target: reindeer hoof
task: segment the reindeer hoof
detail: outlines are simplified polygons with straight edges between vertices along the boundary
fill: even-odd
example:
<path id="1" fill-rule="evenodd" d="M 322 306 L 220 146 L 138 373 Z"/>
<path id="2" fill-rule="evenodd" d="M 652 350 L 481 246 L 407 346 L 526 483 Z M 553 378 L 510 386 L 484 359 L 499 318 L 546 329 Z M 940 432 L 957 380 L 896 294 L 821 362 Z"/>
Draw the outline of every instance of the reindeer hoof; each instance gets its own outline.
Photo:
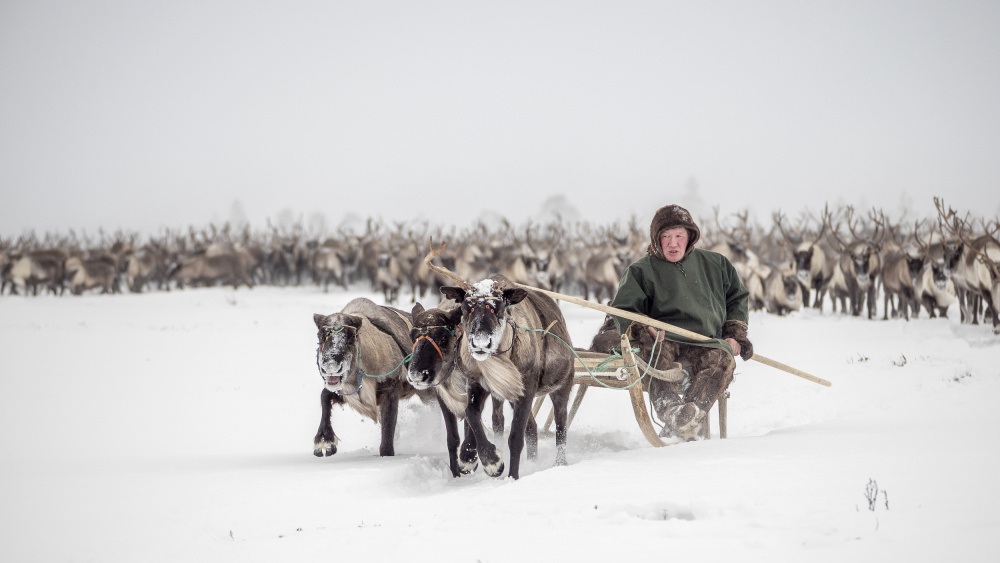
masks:
<path id="1" fill-rule="evenodd" d="M 321 440 L 316 442 L 314 445 L 314 449 L 313 453 L 316 457 L 333 456 L 337 451 L 336 440 L 332 441 Z"/>
<path id="2" fill-rule="evenodd" d="M 331 456 L 335 454 L 337 450 L 336 446 L 330 445 L 329 447 L 323 448 L 314 448 L 313 454 L 317 457 Z"/>
<path id="3" fill-rule="evenodd" d="M 492 477 L 502 477 L 504 473 L 505 467 L 504 463 L 502 461 L 495 465 L 484 465 L 484 469 L 487 474 Z"/>
<path id="4" fill-rule="evenodd" d="M 463 475 L 467 475 L 473 473 L 478 469 L 479 465 L 479 460 L 478 456 L 474 456 L 469 459 L 463 459 L 459 458 L 460 471 Z"/>

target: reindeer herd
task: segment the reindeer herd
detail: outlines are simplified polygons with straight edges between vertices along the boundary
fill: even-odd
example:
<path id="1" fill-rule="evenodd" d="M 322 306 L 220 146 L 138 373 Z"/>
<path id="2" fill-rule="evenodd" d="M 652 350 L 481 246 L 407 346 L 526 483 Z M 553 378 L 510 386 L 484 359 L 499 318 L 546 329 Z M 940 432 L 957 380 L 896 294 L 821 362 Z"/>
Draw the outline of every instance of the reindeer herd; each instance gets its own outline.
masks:
<path id="1" fill-rule="evenodd" d="M 381 294 L 386 304 L 416 303 L 450 282 L 422 261 L 428 239 L 450 241 L 439 262 L 464 280 L 479 280 L 498 273 L 513 282 L 605 302 L 612 300 L 623 268 L 642 255 L 649 240 L 646 226 L 633 219 L 630 223 L 605 225 L 552 223 L 489 227 L 480 222 L 465 230 L 369 220 L 364 233 L 343 230 L 330 236 L 309 235 L 301 226 L 255 231 L 224 226 L 181 232 L 164 231 L 141 242 L 139 235 L 120 232 L 95 236 L 26 234 L 14 239 L 0 238 L 1 295 L 19 295 L 139 292 L 219 285 L 252 287 L 256 285 L 337 287 L 363 286 Z M 1000 221 L 959 213 L 935 197 L 936 217 L 894 219 L 877 209 L 860 212 L 850 206 L 790 217 L 781 211 L 773 212 L 769 226 L 750 221 L 748 211 L 700 220 L 703 247 L 725 254 L 735 265 L 751 294 L 751 308 L 781 315 L 807 307 L 859 316 L 889 318 L 943 317 L 953 305 L 964 322 L 978 324 L 981 318 L 998 329 L 997 310 Z"/>
<path id="2" fill-rule="evenodd" d="M 331 285 L 346 288 L 360 283 L 383 295 L 384 302 L 393 305 L 407 298 L 413 302 L 436 290 L 445 280 L 421 262 L 429 237 L 454 241 L 440 261 L 470 279 L 501 271 L 513 281 L 554 290 L 565 289 L 604 301 L 613 297 L 621 268 L 637 255 L 635 250 L 645 237 L 633 225 L 596 228 L 589 225 L 529 225 L 519 230 L 506 223 L 493 230 L 480 223 L 465 232 L 398 223 L 391 227 L 370 219 L 363 234 L 343 230 L 331 236 L 311 236 L 301 226 L 257 232 L 248 229 L 234 230 L 228 225 L 184 232 L 164 232 L 140 242 L 138 234 L 118 233 L 96 237 L 50 234 L 41 239 L 32 232 L 15 239 L 0 238 L 0 263 L 3 279 L 0 295 L 79 294 L 90 292 L 112 293 L 180 289 L 198 286 L 316 286 L 327 292 Z"/>

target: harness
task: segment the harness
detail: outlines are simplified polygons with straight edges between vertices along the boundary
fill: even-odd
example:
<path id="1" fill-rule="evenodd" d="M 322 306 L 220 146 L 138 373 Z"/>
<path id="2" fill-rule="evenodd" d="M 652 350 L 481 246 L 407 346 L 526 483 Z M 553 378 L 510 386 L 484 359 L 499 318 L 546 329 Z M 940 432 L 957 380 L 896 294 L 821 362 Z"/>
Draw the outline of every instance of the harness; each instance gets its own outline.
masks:
<path id="1" fill-rule="evenodd" d="M 519 327 L 515 323 L 512 318 L 508 317 L 507 323 L 511 328 L 512 333 L 512 337 L 510 345 L 506 350 L 498 351 L 491 354 L 491 356 L 497 356 L 505 354 L 511 351 L 513 347 L 517 341 L 518 333 L 517 331 Z"/>
<path id="2" fill-rule="evenodd" d="M 508 316 L 506 322 L 511 327 L 512 333 L 512 338 L 510 346 L 505 350 L 495 352 L 491 353 L 491 357 L 505 354 L 511 351 L 514 345 L 517 341 L 517 330 L 518 328 L 513 319 L 512 316 Z M 496 310 L 493 305 L 489 302 L 489 298 L 480 296 L 481 297 L 476 298 L 476 304 L 486 308 L 491 313 L 496 315 Z M 475 312 L 476 306 L 471 303 L 470 302 L 469 309 L 470 314 Z M 507 310 L 511 309 L 516 305 L 508 305 Z M 459 327 L 461 330 L 461 325 Z"/>
<path id="3" fill-rule="evenodd" d="M 439 346 L 436 342 L 429 334 L 430 329 L 438 328 L 442 328 L 448 332 L 452 337 L 456 337 L 456 334 L 461 334 L 461 325 L 457 332 L 444 325 L 432 325 L 423 327 L 416 333 L 419 335 L 414 341 L 411 352 L 415 351 L 418 342 L 422 340 L 427 340 L 432 344 L 442 360 L 444 360 L 443 353 Z"/>

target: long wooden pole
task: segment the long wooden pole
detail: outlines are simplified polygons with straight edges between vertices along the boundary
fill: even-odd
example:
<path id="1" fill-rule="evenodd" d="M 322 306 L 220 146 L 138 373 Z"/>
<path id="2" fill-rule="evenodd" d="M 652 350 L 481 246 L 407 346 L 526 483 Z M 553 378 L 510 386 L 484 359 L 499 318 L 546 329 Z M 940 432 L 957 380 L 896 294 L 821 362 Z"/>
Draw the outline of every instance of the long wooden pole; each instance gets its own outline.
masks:
<path id="1" fill-rule="evenodd" d="M 698 341 L 707 341 L 712 339 L 691 331 L 665 323 L 643 315 L 627 311 L 571 296 L 550 291 L 522 284 L 517 284 L 522 288 L 540 292 L 556 300 L 564 301 L 585 307 L 601 311 L 612 315 L 629 319 Z M 831 382 L 802 371 L 754 352 L 750 359 L 780 370 L 828 387 L 832 386 Z"/>

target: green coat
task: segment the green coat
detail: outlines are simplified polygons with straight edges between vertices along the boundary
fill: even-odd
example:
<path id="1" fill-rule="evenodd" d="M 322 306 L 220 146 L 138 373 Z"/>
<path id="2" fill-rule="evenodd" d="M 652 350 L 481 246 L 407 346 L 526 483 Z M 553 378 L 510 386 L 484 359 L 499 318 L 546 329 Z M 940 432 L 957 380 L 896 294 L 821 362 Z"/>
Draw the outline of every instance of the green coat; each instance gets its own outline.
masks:
<path id="1" fill-rule="evenodd" d="M 622 276 L 612 307 L 634 312 L 714 339 L 700 342 L 667 332 L 665 336 L 670 341 L 722 349 L 732 354 L 730 345 L 720 338 L 723 325 L 727 320 L 748 321 L 748 293 L 731 262 L 722 254 L 702 249 L 692 249 L 680 262 L 673 263 L 648 254 L 630 265 Z M 632 321 L 621 317 L 614 317 L 619 333 L 624 332 Z"/>

